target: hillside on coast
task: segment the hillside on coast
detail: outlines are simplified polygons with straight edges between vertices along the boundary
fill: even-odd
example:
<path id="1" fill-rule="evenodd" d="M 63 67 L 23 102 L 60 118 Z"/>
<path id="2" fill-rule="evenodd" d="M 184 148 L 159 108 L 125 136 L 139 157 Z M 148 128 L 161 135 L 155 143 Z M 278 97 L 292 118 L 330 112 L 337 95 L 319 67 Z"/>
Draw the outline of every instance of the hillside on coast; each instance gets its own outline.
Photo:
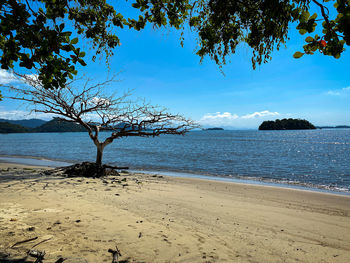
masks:
<path id="1" fill-rule="evenodd" d="M 0 133 L 23 133 L 30 132 L 30 129 L 27 128 L 20 125 L 14 124 L 7 122 L 0 122 Z"/>
<path id="2" fill-rule="evenodd" d="M 35 133 L 58 132 L 82 132 L 86 130 L 78 124 L 69 122 L 63 120 L 58 118 L 55 118 L 50 121 L 45 121 L 37 119 L 25 120 L 20 120 L 16 121 L 10 120 L 0 119 L 0 133 Z M 22 125 L 18 124 L 22 122 Z M 37 124 L 41 124 L 38 127 Z"/>
<path id="3" fill-rule="evenodd" d="M 35 128 L 40 126 L 48 122 L 40 119 L 29 119 L 17 120 L 1 119 L 0 117 L 0 123 L 4 123 L 5 122 L 16 125 L 22 126 L 28 128 Z"/>

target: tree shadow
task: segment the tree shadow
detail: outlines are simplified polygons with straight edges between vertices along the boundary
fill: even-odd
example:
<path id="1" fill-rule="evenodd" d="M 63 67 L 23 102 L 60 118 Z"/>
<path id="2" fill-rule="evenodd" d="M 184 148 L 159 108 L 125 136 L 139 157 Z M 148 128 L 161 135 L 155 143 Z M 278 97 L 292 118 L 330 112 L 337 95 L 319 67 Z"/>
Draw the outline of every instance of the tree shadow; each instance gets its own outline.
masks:
<path id="1" fill-rule="evenodd" d="M 122 263 L 133 263 L 131 262 L 140 263 L 147 263 L 143 261 L 137 262 L 133 260 L 129 257 L 130 258 L 128 258 L 124 260 L 120 260 L 117 262 Z"/>
<path id="2" fill-rule="evenodd" d="M 34 261 L 29 261 L 28 262 L 27 257 L 26 257 L 19 259 L 12 259 L 8 257 L 11 255 L 4 253 L 0 252 L 0 262 L 3 263 L 31 263 Z"/>
<path id="3" fill-rule="evenodd" d="M 0 257 L 0 262 L 3 263 L 33 263 L 33 261 L 28 261 L 25 259 L 6 259 L 6 258 L 4 259 Z"/>
<path id="4" fill-rule="evenodd" d="M 29 181 L 32 182 L 40 182 L 43 180 L 55 180 L 62 179 L 62 180 L 66 179 L 66 177 L 59 175 L 48 175 L 44 173 L 46 171 L 39 172 L 27 173 L 20 170 L 18 170 L 11 173 L 5 174 L 1 174 L 1 170 L 0 173 L 0 182 L 3 183 L 20 183 Z"/>
<path id="5" fill-rule="evenodd" d="M 32 263 L 35 261 L 28 261 L 26 257 L 19 259 L 12 259 L 8 257 L 11 255 L 0 252 L 0 262 L 3 263 Z M 122 263 L 130 263 L 135 262 L 130 258 L 128 258 L 124 260 L 120 260 L 117 262 Z M 136 262 L 138 263 L 146 263 L 144 262 Z M 45 260 L 44 261 L 45 263 Z"/>

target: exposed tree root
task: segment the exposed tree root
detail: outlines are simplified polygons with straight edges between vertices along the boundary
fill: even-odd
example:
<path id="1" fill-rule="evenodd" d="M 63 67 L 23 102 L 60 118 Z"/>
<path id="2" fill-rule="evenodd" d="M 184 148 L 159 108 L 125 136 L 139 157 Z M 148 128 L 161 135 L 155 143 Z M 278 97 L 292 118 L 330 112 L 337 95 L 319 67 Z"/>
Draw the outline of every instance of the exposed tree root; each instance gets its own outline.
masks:
<path id="1" fill-rule="evenodd" d="M 97 178 L 110 175 L 119 175 L 119 173 L 115 170 L 121 170 L 128 169 L 128 167 L 118 167 L 107 165 L 102 165 L 102 166 L 95 163 L 89 162 L 81 162 L 83 163 L 79 163 L 66 167 L 61 167 L 43 172 L 48 175 L 56 174 L 60 174 L 69 177 L 88 177 Z"/>

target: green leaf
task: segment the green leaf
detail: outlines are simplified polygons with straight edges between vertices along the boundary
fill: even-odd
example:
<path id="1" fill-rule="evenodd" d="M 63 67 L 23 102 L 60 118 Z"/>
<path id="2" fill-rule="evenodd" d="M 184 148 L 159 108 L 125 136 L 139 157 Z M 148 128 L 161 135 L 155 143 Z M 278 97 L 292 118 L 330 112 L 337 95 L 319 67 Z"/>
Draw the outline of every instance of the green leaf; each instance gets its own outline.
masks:
<path id="1" fill-rule="evenodd" d="M 314 39 L 310 36 L 309 36 L 304 40 L 308 43 L 310 43 L 314 41 Z"/>
<path id="2" fill-rule="evenodd" d="M 308 19 L 310 15 L 311 14 L 307 11 L 306 11 L 302 12 L 302 13 L 300 17 L 300 21 L 302 22 L 306 22 Z"/>
<path id="3" fill-rule="evenodd" d="M 84 60 L 80 59 L 78 59 L 78 61 L 82 66 L 86 66 L 87 65 Z"/>
<path id="4" fill-rule="evenodd" d="M 309 19 L 309 20 L 314 19 L 318 18 L 317 17 L 317 13 L 314 13 Z"/>
<path id="5" fill-rule="evenodd" d="M 302 57 L 304 54 L 305 53 L 299 52 L 295 52 L 293 56 L 293 57 L 297 59 Z"/>
<path id="6" fill-rule="evenodd" d="M 70 43 L 73 44 L 73 45 L 78 43 L 78 38 L 75 38 L 71 40 Z"/>
<path id="7" fill-rule="evenodd" d="M 299 32 L 302 36 L 303 35 L 307 33 L 308 31 L 305 29 L 300 29 Z"/>

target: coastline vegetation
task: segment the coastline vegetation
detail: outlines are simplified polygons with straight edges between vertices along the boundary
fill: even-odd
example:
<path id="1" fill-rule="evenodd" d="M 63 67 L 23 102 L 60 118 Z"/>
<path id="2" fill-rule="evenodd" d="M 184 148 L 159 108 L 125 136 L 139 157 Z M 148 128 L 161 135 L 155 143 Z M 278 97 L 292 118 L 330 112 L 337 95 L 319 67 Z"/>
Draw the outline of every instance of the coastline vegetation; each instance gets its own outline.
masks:
<path id="1" fill-rule="evenodd" d="M 0 122 L 0 133 L 26 133 L 31 132 L 31 129 L 29 128 L 24 127 L 20 125 L 14 124 L 7 122 Z"/>

